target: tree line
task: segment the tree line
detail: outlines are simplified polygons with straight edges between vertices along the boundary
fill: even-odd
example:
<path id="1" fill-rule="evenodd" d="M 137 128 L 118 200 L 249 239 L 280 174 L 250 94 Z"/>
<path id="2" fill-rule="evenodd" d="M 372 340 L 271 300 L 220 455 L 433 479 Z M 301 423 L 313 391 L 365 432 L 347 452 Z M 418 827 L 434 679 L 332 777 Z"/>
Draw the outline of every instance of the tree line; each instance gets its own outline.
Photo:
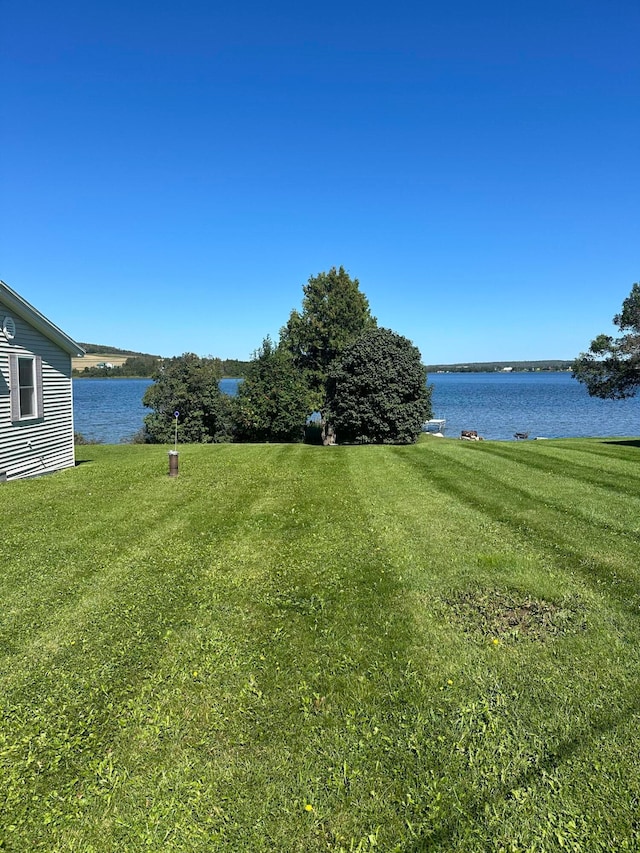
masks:
<path id="1" fill-rule="evenodd" d="M 544 360 L 506 361 L 482 362 L 478 363 L 472 362 L 448 364 L 430 364 L 426 366 L 429 373 L 439 372 L 458 373 L 484 373 L 504 371 L 505 368 L 510 368 L 515 372 L 551 372 L 572 370 L 572 360 L 546 359 Z"/>
<path id="2" fill-rule="evenodd" d="M 72 372 L 75 377 L 94 378 L 124 378 L 128 377 L 143 378 L 152 378 L 158 370 L 160 364 L 163 360 L 160 356 L 140 355 L 128 357 L 122 365 L 116 366 L 98 366 L 86 367 L 81 370 L 76 369 Z M 242 378 L 248 370 L 249 362 L 233 359 L 210 358 L 215 364 L 222 377 Z M 105 350 L 96 350 L 102 354 Z M 116 350 L 110 350 L 115 354 Z"/>
<path id="3" fill-rule="evenodd" d="M 311 277 L 304 286 L 301 310 L 293 309 L 276 342 L 267 336 L 246 367 L 236 398 L 221 394 L 218 383 L 222 375 L 219 360 L 202 358 L 190 353 L 162 361 L 142 401 L 152 412 L 144 418 L 143 440 L 153 443 L 171 443 L 177 414 L 180 442 L 289 442 L 304 441 L 362 443 L 412 443 L 418 438 L 424 421 L 431 417 L 431 391 L 418 349 L 408 339 L 390 329 L 379 327 L 357 279 L 352 279 L 342 266 Z"/>

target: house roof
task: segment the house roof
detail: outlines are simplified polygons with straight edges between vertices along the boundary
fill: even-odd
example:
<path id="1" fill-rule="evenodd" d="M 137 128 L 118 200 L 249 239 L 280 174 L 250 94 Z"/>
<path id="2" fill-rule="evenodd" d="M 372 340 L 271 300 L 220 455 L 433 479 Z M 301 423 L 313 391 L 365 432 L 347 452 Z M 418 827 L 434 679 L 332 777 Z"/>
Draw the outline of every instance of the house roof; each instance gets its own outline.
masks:
<path id="1" fill-rule="evenodd" d="M 0 300 L 14 313 L 64 350 L 74 356 L 82 356 L 86 353 L 78 344 L 0 279 Z"/>

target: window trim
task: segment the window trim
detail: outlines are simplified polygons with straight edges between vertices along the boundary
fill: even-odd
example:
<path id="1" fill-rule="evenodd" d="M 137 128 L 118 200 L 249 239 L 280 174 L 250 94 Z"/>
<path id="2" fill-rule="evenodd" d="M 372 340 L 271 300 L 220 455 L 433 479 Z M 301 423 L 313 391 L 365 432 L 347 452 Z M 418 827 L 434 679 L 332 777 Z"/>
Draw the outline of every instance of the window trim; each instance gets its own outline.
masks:
<path id="1" fill-rule="evenodd" d="M 40 420 L 44 417 L 42 375 L 42 357 L 38 355 L 11 353 L 9 357 L 11 397 L 11 419 L 14 423 L 27 421 Z M 23 414 L 21 406 L 20 360 L 31 361 L 32 367 L 33 386 L 27 387 L 33 387 L 34 411 L 28 414 Z"/>

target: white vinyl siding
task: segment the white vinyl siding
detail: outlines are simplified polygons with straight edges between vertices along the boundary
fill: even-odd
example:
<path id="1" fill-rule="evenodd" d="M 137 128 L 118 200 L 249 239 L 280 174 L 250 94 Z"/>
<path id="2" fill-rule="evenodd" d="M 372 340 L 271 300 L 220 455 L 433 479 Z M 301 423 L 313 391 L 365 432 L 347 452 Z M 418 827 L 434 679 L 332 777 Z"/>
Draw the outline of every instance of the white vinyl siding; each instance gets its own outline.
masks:
<path id="1" fill-rule="evenodd" d="M 12 314 L 16 322 L 16 337 L 10 342 L 0 333 L 0 479 L 4 473 L 8 480 L 45 473 L 74 465 L 72 382 L 71 377 L 71 356 L 16 314 L 15 309 Z M 32 393 L 24 384 L 24 398 L 33 393 L 35 400 L 35 415 L 27 417 L 20 413 L 20 376 L 19 363 L 24 359 L 32 362 L 35 385 Z M 0 303 L 0 315 L 4 309 Z"/>

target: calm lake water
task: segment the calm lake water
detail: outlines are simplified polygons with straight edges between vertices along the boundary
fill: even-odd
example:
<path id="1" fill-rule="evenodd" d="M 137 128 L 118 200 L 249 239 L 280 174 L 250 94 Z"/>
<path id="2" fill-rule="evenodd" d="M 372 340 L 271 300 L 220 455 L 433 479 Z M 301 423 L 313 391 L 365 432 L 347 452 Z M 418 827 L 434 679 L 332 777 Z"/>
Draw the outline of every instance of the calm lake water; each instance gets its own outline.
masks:
<path id="1" fill-rule="evenodd" d="M 429 376 L 429 383 L 434 385 L 432 401 L 435 418 L 446 418 L 445 436 L 458 437 L 463 429 L 475 430 L 486 439 L 511 440 L 515 432 L 528 432 L 530 437 L 637 436 L 640 432 L 640 398 L 623 401 L 605 401 L 589 397 L 584 387 L 567 373 L 542 373 L 515 373 L 435 374 Z M 73 381 L 75 429 L 87 438 L 107 443 L 127 441 L 142 427 L 144 415 L 150 412 L 142 406 L 142 397 L 150 379 L 78 379 Z M 235 393 L 238 380 L 223 380 L 220 387 L 227 393 Z"/>
<path id="2" fill-rule="evenodd" d="M 486 439 L 512 440 L 515 432 L 528 432 L 530 437 L 548 437 L 631 436 L 640 434 L 640 398 L 621 401 L 602 400 L 589 397 L 585 387 L 571 377 L 569 373 L 542 372 L 538 373 L 435 374 L 428 377 L 433 387 L 432 404 L 435 418 L 446 418 L 445 436 L 459 437 L 461 430 L 475 430 Z"/>
<path id="3" fill-rule="evenodd" d="M 118 443 L 129 440 L 143 425 L 143 417 L 151 411 L 142 406 L 142 398 L 147 387 L 151 383 L 151 379 L 107 379 L 84 378 L 73 380 L 74 412 L 74 430 L 86 438 L 106 443 Z"/>

